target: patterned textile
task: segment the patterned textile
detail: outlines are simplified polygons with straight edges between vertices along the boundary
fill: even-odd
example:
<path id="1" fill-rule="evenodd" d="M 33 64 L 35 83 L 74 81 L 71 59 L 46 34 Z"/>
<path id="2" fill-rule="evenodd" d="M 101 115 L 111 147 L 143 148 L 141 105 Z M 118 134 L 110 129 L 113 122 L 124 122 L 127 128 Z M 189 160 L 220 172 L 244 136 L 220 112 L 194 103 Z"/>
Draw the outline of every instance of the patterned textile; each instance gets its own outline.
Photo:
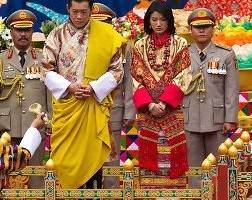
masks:
<path id="1" fill-rule="evenodd" d="M 100 22 L 93 20 L 82 29 L 76 29 L 69 21 L 54 29 L 47 38 L 46 44 L 43 53 L 45 60 L 53 65 L 55 71 L 63 76 L 71 82 L 83 83 L 84 77 L 91 79 L 96 79 L 98 73 L 101 77 L 104 68 L 114 75 L 116 80 L 120 80 L 122 75 L 121 71 L 117 69 L 119 64 L 120 58 L 120 53 L 119 57 L 114 50 L 118 51 L 120 47 L 126 43 L 126 40 L 119 35 L 115 34 L 116 32 L 111 25 Z M 113 48 L 113 52 L 107 51 L 104 50 L 104 47 Z M 106 30 L 106 32 L 99 32 L 100 35 L 97 35 L 96 29 Z M 99 66 L 99 68 L 95 67 L 88 68 L 85 66 Z M 111 52 L 114 55 L 113 60 L 110 57 Z M 90 35 L 94 32 L 95 36 L 90 38 Z M 96 55 L 100 55 L 99 59 L 92 60 L 98 56 Z M 103 37 L 103 43 L 100 41 Z M 114 42 L 110 42 L 112 39 Z M 109 71 L 107 68 L 109 65 Z M 111 59 L 113 61 L 110 63 Z"/>
<path id="2" fill-rule="evenodd" d="M 252 0 L 229 0 L 231 1 L 223 0 L 214 0 L 210 1 L 206 0 L 189 0 L 184 9 L 187 10 L 193 10 L 200 7 L 204 7 L 210 9 L 215 15 L 217 20 L 221 20 L 224 15 L 226 16 L 233 15 L 244 16 L 248 16 L 252 17 L 252 10 L 251 6 L 252 4 Z"/>
<path id="3" fill-rule="evenodd" d="M 144 186 L 154 187 L 150 181 L 146 186 L 144 179 L 151 181 L 150 180 L 149 173 L 151 170 L 153 182 L 157 187 L 163 185 L 162 187 L 168 183 L 163 180 L 170 178 L 177 178 L 185 172 L 188 168 L 185 135 L 183 129 L 183 115 L 179 105 L 175 109 L 167 105 L 166 106 L 166 114 L 160 118 L 152 116 L 148 109 L 147 105 L 139 110 L 138 118 L 140 134 L 138 139 L 139 145 L 139 165 L 142 169 L 142 174 L 141 179 Z M 168 42 L 169 46 L 165 45 L 159 49 L 155 49 L 151 47 L 152 40 L 151 36 L 147 36 L 137 42 L 133 54 L 133 65 L 131 71 L 134 81 L 134 86 L 136 91 L 145 87 L 154 103 L 159 103 L 159 99 L 165 92 L 169 85 L 174 84 L 184 92 L 187 88 L 191 80 L 190 71 L 190 61 L 188 51 L 186 47 L 186 42 L 182 38 L 170 36 Z M 151 59 L 154 57 L 149 55 L 157 55 L 155 62 Z M 151 67 L 156 65 L 160 66 L 156 68 Z M 168 62 L 163 60 L 167 58 Z M 181 182 L 185 183 L 185 179 Z M 177 94 L 170 94 L 175 96 Z"/>
<path id="4" fill-rule="evenodd" d="M 239 95 L 239 106 L 238 117 L 245 116 L 252 116 L 252 91 L 248 91 L 244 92 L 240 92 Z M 241 135 L 243 130 L 241 127 L 238 127 L 236 130 L 228 134 L 228 137 L 234 141 L 239 138 L 240 138 Z M 252 139 L 252 129 L 249 130 L 250 134 L 250 135 Z"/>
<path id="5" fill-rule="evenodd" d="M 25 167 L 30 159 L 31 156 L 28 150 L 25 149 L 20 147 L 17 145 L 13 144 L 13 145 L 2 146 L 0 152 L 1 157 L 0 158 L 0 178 L 1 180 L 0 185 L 1 183 L 0 190 L 8 188 L 8 177 L 9 173 L 23 168 Z"/>

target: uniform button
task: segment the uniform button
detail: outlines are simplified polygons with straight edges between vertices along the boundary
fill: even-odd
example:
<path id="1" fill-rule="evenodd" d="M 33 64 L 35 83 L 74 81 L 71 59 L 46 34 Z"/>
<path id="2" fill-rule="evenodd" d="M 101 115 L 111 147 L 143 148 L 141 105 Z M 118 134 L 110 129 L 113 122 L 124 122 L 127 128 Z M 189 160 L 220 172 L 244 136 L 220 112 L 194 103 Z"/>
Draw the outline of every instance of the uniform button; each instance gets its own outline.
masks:
<path id="1" fill-rule="evenodd" d="M 24 75 L 24 72 L 21 72 L 21 75 Z"/>
<path id="2" fill-rule="evenodd" d="M 9 78 L 8 74 L 6 77 Z"/>
<path id="3" fill-rule="evenodd" d="M 22 113 L 23 114 L 25 114 L 27 112 L 23 110 Z"/>
<path id="4" fill-rule="evenodd" d="M 25 86 L 23 83 L 22 85 L 23 89 Z"/>
<path id="5" fill-rule="evenodd" d="M 204 68 L 202 67 L 198 68 L 202 70 Z"/>
<path id="6" fill-rule="evenodd" d="M 201 99 L 200 102 L 202 103 L 204 100 Z"/>
<path id="7" fill-rule="evenodd" d="M 25 97 L 23 97 L 22 100 L 25 101 Z"/>
<path id="8" fill-rule="evenodd" d="M 221 105 L 221 107 L 224 107 L 224 105 Z"/>

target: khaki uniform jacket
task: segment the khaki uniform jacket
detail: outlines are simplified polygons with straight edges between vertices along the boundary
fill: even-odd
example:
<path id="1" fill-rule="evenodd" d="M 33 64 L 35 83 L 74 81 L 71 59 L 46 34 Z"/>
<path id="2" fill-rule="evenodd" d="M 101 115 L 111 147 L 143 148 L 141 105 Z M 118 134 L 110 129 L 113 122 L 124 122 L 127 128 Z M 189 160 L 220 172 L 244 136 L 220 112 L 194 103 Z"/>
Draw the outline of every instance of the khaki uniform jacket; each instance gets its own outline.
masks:
<path id="1" fill-rule="evenodd" d="M 19 57 L 13 47 L 12 49 L 12 54 L 11 58 L 8 58 L 8 50 L 0 54 L 0 59 L 2 60 L 2 64 L 3 68 L 2 72 L 3 82 L 9 82 L 16 76 L 20 74 L 22 75 L 22 80 L 23 88 L 22 93 L 23 95 L 22 100 L 22 104 L 18 104 L 17 92 L 18 84 L 15 88 L 8 99 L 0 101 L 0 133 L 7 131 L 10 133 L 11 137 L 17 137 L 22 138 L 26 131 L 30 126 L 31 122 L 34 120 L 35 116 L 28 111 L 30 105 L 34 103 L 40 103 L 42 106 L 42 112 L 51 112 L 51 98 L 43 82 L 41 82 L 39 78 L 35 79 L 27 79 L 25 75 L 28 67 L 32 67 L 36 66 L 41 67 L 42 50 L 35 49 L 36 58 L 33 58 L 31 51 L 30 47 L 23 69 L 20 64 Z M 0 97 L 6 96 L 10 89 L 10 87 L 1 86 L 0 91 Z"/>
<path id="2" fill-rule="evenodd" d="M 122 84 L 121 84 L 115 89 L 114 94 L 115 94 L 114 98 L 114 102 L 113 106 L 111 110 L 111 123 L 113 131 L 117 131 L 122 129 L 123 121 L 125 119 L 135 119 L 136 117 L 136 110 L 133 101 L 132 97 L 133 95 L 133 83 L 132 78 L 130 72 L 131 60 L 130 45 L 128 45 L 126 51 L 126 58 L 125 56 L 126 61 L 124 64 L 124 75 Z"/>
<path id="3" fill-rule="evenodd" d="M 189 51 L 191 59 L 191 63 L 194 77 L 199 71 L 200 67 L 202 67 L 202 71 L 204 75 L 204 80 L 206 92 L 204 101 L 202 101 L 202 94 L 199 99 L 197 91 L 198 84 L 192 93 L 185 97 L 183 101 L 185 130 L 195 132 L 209 132 L 214 131 L 221 130 L 224 122 L 237 122 L 239 94 L 239 76 L 234 51 L 230 49 L 226 49 L 222 47 L 215 44 L 211 44 L 206 51 L 206 58 L 202 63 L 200 60 L 199 53 L 194 44 L 189 47 Z M 208 65 L 219 63 L 219 70 L 223 65 L 226 69 L 227 73 L 225 74 L 213 74 L 207 72 Z"/>

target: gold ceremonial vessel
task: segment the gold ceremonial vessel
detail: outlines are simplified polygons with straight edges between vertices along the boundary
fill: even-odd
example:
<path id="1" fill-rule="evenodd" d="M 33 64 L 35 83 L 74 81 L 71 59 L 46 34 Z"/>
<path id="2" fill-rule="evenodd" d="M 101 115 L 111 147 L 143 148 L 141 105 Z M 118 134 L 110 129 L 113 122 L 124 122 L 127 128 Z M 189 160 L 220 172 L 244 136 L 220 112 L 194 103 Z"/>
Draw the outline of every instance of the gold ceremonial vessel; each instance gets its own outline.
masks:
<path id="1" fill-rule="evenodd" d="M 42 108 L 41 104 L 37 103 L 34 103 L 30 105 L 29 108 L 29 112 L 33 113 L 33 114 L 37 115 L 42 113 Z M 45 122 L 45 124 L 51 124 L 51 120 L 48 119 L 47 114 L 43 114 L 41 117 Z"/>

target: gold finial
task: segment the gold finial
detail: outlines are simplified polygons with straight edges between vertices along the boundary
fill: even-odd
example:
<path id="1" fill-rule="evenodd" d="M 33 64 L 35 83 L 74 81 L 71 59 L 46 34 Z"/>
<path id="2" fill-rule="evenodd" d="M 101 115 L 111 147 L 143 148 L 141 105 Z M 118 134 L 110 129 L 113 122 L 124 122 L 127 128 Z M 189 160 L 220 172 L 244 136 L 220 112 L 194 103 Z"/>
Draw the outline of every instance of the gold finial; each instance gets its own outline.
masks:
<path id="1" fill-rule="evenodd" d="M 7 144 L 11 144 L 11 138 L 9 134 L 10 133 L 4 132 L 1 137 L 2 138 L 4 138 L 7 142 Z"/>
<path id="2" fill-rule="evenodd" d="M 129 159 L 127 159 L 124 164 L 124 169 L 127 171 L 132 171 L 134 166 L 132 161 Z"/>
<path id="3" fill-rule="evenodd" d="M 2 155 L 3 147 L 4 145 L 0 139 L 0 155 Z"/>
<path id="4" fill-rule="evenodd" d="M 223 143 L 219 146 L 218 151 L 218 153 L 222 156 L 227 155 L 228 150 L 227 146 Z"/>
<path id="5" fill-rule="evenodd" d="M 239 137 L 243 140 L 244 144 L 248 144 L 250 141 L 250 135 L 248 131 L 242 131 L 241 137 Z"/>
<path id="6" fill-rule="evenodd" d="M 234 145 L 237 149 L 238 151 L 242 151 L 244 147 L 244 143 L 242 139 L 238 138 L 234 143 Z"/>
<path id="7" fill-rule="evenodd" d="M 238 150 L 237 149 L 234 145 L 232 146 L 228 149 L 228 156 L 232 159 L 237 159 L 238 154 Z"/>
<path id="8" fill-rule="evenodd" d="M 207 159 L 212 163 L 210 164 L 215 165 L 216 164 L 216 160 L 215 156 L 211 153 L 207 156 Z"/>
<path id="9" fill-rule="evenodd" d="M 229 149 L 233 144 L 232 140 L 229 138 L 227 138 L 224 143 L 227 147 Z"/>
<path id="10" fill-rule="evenodd" d="M 206 171 L 210 171 L 212 167 L 212 164 L 209 159 L 205 159 L 202 163 L 202 170 Z"/>
<path id="11" fill-rule="evenodd" d="M 51 159 L 50 159 L 46 162 L 45 169 L 49 171 L 53 171 L 54 169 L 54 161 Z"/>
<path id="12" fill-rule="evenodd" d="M 251 116 L 241 116 L 239 117 L 238 118 L 238 123 L 240 128 L 245 129 L 251 128 L 251 124 L 252 118 Z"/>
<path id="13" fill-rule="evenodd" d="M 4 146 L 8 145 L 8 141 L 4 138 L 1 137 L 0 140 L 0 142 L 2 142 Z"/>

